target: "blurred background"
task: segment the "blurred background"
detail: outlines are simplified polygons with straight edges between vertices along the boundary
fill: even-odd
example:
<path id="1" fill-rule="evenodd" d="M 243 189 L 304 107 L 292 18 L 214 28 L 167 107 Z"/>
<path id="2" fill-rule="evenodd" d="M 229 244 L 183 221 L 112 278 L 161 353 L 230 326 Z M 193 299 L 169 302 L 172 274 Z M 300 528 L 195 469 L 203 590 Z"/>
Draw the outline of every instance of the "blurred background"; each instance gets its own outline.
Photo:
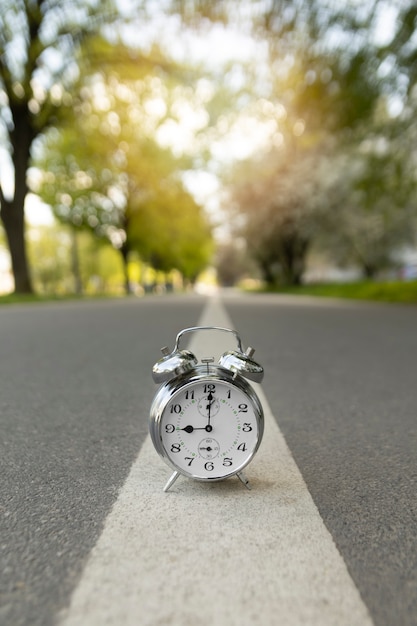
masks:
<path id="1" fill-rule="evenodd" d="M 0 0 L 0 292 L 46 296 L 159 293 L 193 288 L 206 293 L 219 285 L 319 293 L 327 285 L 335 294 L 376 295 L 389 286 L 392 299 L 417 300 L 417 6 L 413 0 L 151 0 Z"/>

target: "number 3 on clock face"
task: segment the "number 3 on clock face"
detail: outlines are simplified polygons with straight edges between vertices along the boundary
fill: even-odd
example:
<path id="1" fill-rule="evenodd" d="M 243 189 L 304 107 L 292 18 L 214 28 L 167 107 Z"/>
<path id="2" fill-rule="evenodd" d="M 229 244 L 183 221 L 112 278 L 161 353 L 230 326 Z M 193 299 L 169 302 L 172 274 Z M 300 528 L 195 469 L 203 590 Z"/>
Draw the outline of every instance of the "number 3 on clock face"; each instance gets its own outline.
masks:
<path id="1" fill-rule="evenodd" d="M 153 413 L 156 417 L 151 433 L 155 447 L 167 463 L 182 474 L 198 480 L 221 480 L 239 472 L 250 462 L 261 442 L 263 431 L 263 417 L 262 408 L 256 394 L 247 382 L 240 377 L 236 380 L 233 375 L 221 368 L 216 368 L 215 376 L 198 375 L 180 383 L 170 382 L 164 386 L 154 400 Z"/>

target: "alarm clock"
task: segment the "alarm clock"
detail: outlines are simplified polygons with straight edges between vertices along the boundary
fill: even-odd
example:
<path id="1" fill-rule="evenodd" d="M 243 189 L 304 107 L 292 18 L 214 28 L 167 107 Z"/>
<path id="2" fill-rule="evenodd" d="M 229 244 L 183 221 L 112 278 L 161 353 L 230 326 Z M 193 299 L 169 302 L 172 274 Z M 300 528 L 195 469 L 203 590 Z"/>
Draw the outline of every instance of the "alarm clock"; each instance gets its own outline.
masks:
<path id="1" fill-rule="evenodd" d="M 184 329 L 178 333 L 173 351 L 166 347 L 161 349 L 163 356 L 153 367 L 152 374 L 154 381 L 160 385 L 151 406 L 149 429 L 153 445 L 160 456 L 174 471 L 164 488 L 166 492 L 180 475 L 199 481 L 220 481 L 236 475 L 249 490 L 249 483 L 243 471 L 253 458 L 261 442 L 264 429 L 264 418 L 261 402 L 247 379 L 260 383 L 264 373 L 263 367 L 253 360 L 253 347 L 243 351 L 241 339 L 236 330 L 212 326 L 201 326 Z M 225 352 L 215 364 L 214 358 L 206 355 L 199 361 L 191 351 L 179 348 L 181 340 L 189 332 L 217 331 L 233 334 L 237 343 L 237 350 Z"/>

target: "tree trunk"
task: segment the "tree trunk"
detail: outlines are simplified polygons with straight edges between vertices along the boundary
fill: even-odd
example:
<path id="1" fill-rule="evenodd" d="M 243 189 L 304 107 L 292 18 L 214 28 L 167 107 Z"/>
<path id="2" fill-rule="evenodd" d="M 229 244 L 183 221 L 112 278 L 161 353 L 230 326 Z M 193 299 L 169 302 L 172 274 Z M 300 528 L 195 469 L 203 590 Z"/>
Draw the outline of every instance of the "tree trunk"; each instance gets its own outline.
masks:
<path id="1" fill-rule="evenodd" d="M 78 234 L 76 228 L 72 226 L 71 229 L 72 242 L 71 251 L 71 259 L 72 271 L 74 279 L 75 294 L 81 296 L 83 293 L 83 288 L 80 270 L 79 254 L 78 239 Z"/>
<path id="2" fill-rule="evenodd" d="M 120 251 L 123 260 L 124 278 L 124 286 L 126 295 L 130 295 L 132 292 L 129 277 L 128 267 L 129 247 L 126 242 L 121 245 Z"/>
<path id="3" fill-rule="evenodd" d="M 271 263 L 265 260 L 259 260 L 258 262 L 260 267 L 262 276 L 264 280 L 268 287 L 272 287 L 276 282 L 276 276 L 272 270 L 271 267 Z"/>
<path id="4" fill-rule="evenodd" d="M 33 293 L 26 250 L 25 233 L 24 206 L 28 191 L 27 180 L 27 173 L 29 165 L 31 144 L 34 137 L 25 103 L 23 102 L 18 104 L 14 103 L 11 107 L 14 127 L 10 134 L 10 138 L 13 150 L 12 158 L 14 169 L 14 200 L 6 200 L 2 191 L 0 189 L 1 216 L 5 229 L 11 257 L 16 293 Z"/>
<path id="5" fill-rule="evenodd" d="M 281 244 L 281 264 L 284 283 L 291 286 L 298 286 L 302 284 L 302 276 L 304 272 L 307 252 L 310 244 L 309 240 L 295 232 L 283 237 Z"/>
<path id="6" fill-rule="evenodd" d="M 362 266 L 363 272 L 365 279 L 370 281 L 375 280 L 376 274 L 377 276 L 378 269 L 375 265 L 362 261 Z"/>
<path id="7" fill-rule="evenodd" d="M 15 285 L 15 293 L 28 294 L 33 293 L 32 285 L 28 266 L 25 239 L 24 207 L 21 203 L 6 201 L 3 197 L 1 208 L 1 216 L 4 226 L 10 252 Z"/>

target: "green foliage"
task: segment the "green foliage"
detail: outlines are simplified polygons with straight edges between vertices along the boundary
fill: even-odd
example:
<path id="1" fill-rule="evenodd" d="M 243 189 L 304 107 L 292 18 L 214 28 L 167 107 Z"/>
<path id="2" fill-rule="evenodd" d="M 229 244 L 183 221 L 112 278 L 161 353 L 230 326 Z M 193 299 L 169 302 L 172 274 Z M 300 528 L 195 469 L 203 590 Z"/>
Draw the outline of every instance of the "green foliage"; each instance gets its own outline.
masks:
<path id="1" fill-rule="evenodd" d="M 120 294 L 123 292 L 124 272 L 123 263 L 120 255 L 112 246 L 100 241 L 89 232 L 82 232 L 77 235 L 78 241 L 80 272 L 80 276 L 82 284 L 82 292 L 87 295 L 102 294 Z"/>
<path id="2" fill-rule="evenodd" d="M 370 152 L 356 149 L 349 154 L 340 156 L 333 163 L 334 170 L 338 172 L 333 181 L 324 184 L 326 208 L 321 215 L 321 242 L 338 264 L 345 266 L 350 263 L 360 267 L 367 278 L 375 277 L 382 270 L 394 267 L 398 261 L 398 254 L 402 249 L 415 243 L 417 220 L 415 205 L 417 198 L 417 181 L 414 174 L 412 162 L 403 146 L 398 151 L 395 144 L 386 142 L 384 151 L 377 152 L 372 144 Z"/>
<path id="3" fill-rule="evenodd" d="M 144 201 L 129 209 L 129 229 L 128 234 L 130 245 L 133 249 L 137 250 L 143 260 L 149 263 L 156 269 L 164 272 L 168 272 L 173 269 L 178 269 L 186 279 L 194 281 L 197 276 L 207 265 L 211 257 L 212 247 L 210 229 L 203 211 L 190 194 L 183 189 L 181 184 L 170 186 Z"/>
<path id="4" fill-rule="evenodd" d="M 129 254 L 136 253 L 162 271 L 177 268 L 192 281 L 212 255 L 211 235 L 204 212 L 183 186 L 182 171 L 209 162 L 213 172 L 220 169 L 213 159 L 213 143 L 231 127 L 231 121 L 252 115 L 275 130 L 272 140 L 278 149 L 250 163 L 243 178 L 237 173 L 232 196 L 244 220 L 248 247 L 269 282 L 300 282 L 309 247 L 323 245 L 337 263 L 360 263 L 368 276 L 389 265 L 403 245 L 416 240 L 415 170 L 417 49 L 415 43 L 417 10 L 412 0 L 391 3 L 381 0 L 364 3 L 332 3 L 325 0 L 275 0 L 271 2 L 220 0 L 171 0 L 164 5 L 167 15 L 177 14 L 185 25 L 200 28 L 199 33 L 208 33 L 211 21 L 221 28 L 231 22 L 269 45 L 270 65 L 232 62 L 215 71 L 202 62 L 198 68 L 182 67 L 171 59 L 166 42 L 151 46 L 147 52 L 123 46 L 115 2 L 76 0 L 60 3 L 4 0 L 0 17 L 0 142 L 9 154 L 15 170 L 15 197 L 9 201 L 0 185 L 1 215 L 7 230 L 18 291 L 31 291 L 30 278 L 25 268 L 23 207 L 28 187 L 41 195 L 63 222 L 111 243 L 120 253 L 126 268 Z M 206 141 L 194 142 L 194 154 L 178 131 L 187 119 L 191 134 L 194 138 L 213 125 Z M 381 40 L 378 25 L 388 6 L 394 21 L 391 39 Z M 43 281 L 50 290 L 57 279 L 46 266 L 36 270 L 35 282 Z M 153 4 L 140 0 L 136 5 L 141 27 L 152 13 Z"/>
<path id="5" fill-rule="evenodd" d="M 325 249 L 334 264 L 352 264 L 362 268 L 365 276 L 372 277 L 385 268 L 394 267 L 404 246 L 416 244 L 417 232 L 415 153 L 416 128 L 412 113 L 415 109 L 415 70 L 406 63 L 417 54 L 414 40 L 417 12 L 412 2 L 397 5 L 398 20 L 392 41 L 382 45 L 378 28 L 386 4 L 380 0 L 358 7 L 352 3 L 330 4 L 322 0 L 285 2 L 278 0 L 257 21 L 258 33 L 268 38 L 272 52 L 270 105 L 281 106 L 281 114 L 276 120 L 281 136 L 277 159 L 272 151 L 251 161 L 242 175 L 240 167 L 236 172 L 231 194 L 236 210 L 245 217 L 245 235 L 249 251 L 256 259 L 268 284 L 299 282 L 308 248 Z M 393 102 L 398 110 L 403 106 L 403 114 L 395 118 L 392 112 Z"/>
<path id="6" fill-rule="evenodd" d="M 109 293 L 119 293 L 123 284 L 123 266 L 120 256 L 110 245 L 99 241 L 88 231 L 76 231 L 72 228 L 56 223 L 51 225 L 31 227 L 29 231 L 29 255 L 36 292 L 40 295 L 47 296 L 64 296 L 79 291 L 79 295 L 84 294 Z M 74 264 L 74 254 L 77 255 L 77 265 Z M 75 288 L 79 279 L 80 289 Z M 74 270 L 78 271 L 79 275 L 74 275 Z"/>
<path id="7" fill-rule="evenodd" d="M 175 156 L 171 150 L 160 145 L 155 138 L 159 128 L 166 121 L 171 104 L 175 108 L 176 102 L 165 83 L 153 73 L 144 73 L 133 81 L 117 75 L 117 65 L 106 81 L 99 75 L 87 75 L 74 106 L 73 116 L 68 116 L 62 129 L 51 132 L 42 147 L 37 165 L 41 172 L 36 190 L 53 209 L 58 219 L 77 228 L 91 230 L 96 236 L 106 239 L 121 252 L 125 263 L 131 251 L 137 251 L 142 259 L 152 264 L 156 269 L 167 272 L 176 267 L 187 279 L 193 280 L 209 261 L 211 252 L 211 234 L 203 210 L 185 189 L 181 179 L 181 169 L 189 166 L 189 159 L 183 156 Z M 77 136 L 73 131 L 74 126 L 78 128 Z"/>
<path id="8" fill-rule="evenodd" d="M 106 21 L 115 19 L 113 3 L 108 0 L 98 3 L 94 0 L 74 0 L 63 3 L 47 2 L 43 0 L 23 1 L 3 0 L 0 15 L 0 144 L 8 154 L 13 170 L 14 191 L 10 193 L 3 188 L 4 180 L 0 180 L 0 215 L 6 231 L 10 251 L 16 291 L 20 293 L 32 293 L 32 286 L 27 257 L 24 223 L 24 206 L 28 191 L 27 176 L 35 141 L 49 128 L 57 124 L 64 109 L 71 106 L 71 89 L 78 76 L 77 58 L 81 43 L 98 30 Z"/>
<path id="9" fill-rule="evenodd" d="M 29 240 L 29 257 L 32 269 L 32 274 L 36 291 L 38 294 L 62 294 L 67 292 L 70 288 L 68 278 L 70 275 L 70 268 L 69 253 L 70 241 L 67 233 L 57 229 L 55 226 L 45 226 L 31 229 Z"/>

